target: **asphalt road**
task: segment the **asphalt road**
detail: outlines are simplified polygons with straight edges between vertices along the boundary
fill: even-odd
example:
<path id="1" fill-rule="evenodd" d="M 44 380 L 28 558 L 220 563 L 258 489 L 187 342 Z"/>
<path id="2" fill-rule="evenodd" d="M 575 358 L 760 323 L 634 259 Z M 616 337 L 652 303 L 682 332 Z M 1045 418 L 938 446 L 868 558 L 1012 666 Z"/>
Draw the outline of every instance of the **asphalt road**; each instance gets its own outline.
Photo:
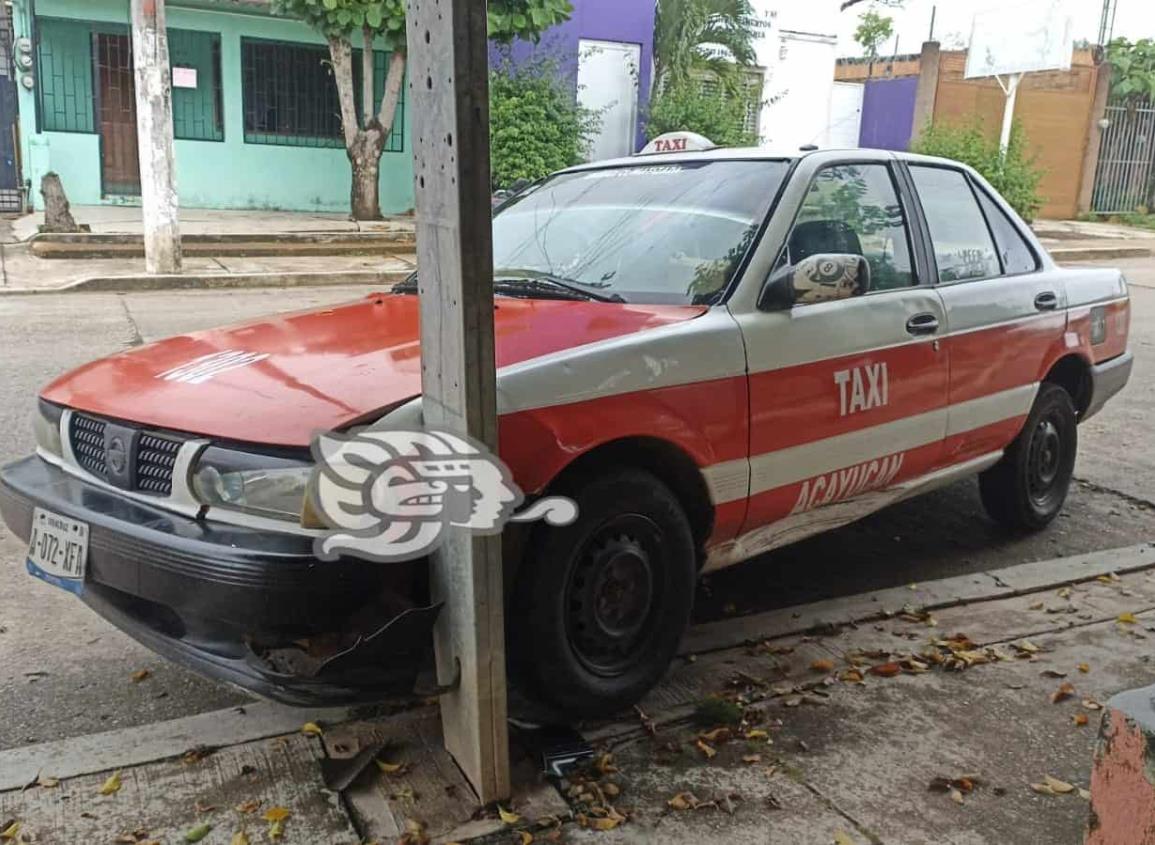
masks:
<path id="1" fill-rule="evenodd" d="M 769 609 L 813 600 L 1155 539 L 1155 446 L 1150 425 L 1155 402 L 1155 310 L 1155 260 L 1121 262 L 1132 280 L 1135 311 L 1132 346 L 1137 356 L 1136 374 L 1126 392 L 1083 428 L 1077 485 L 1060 520 L 1048 532 L 1028 538 L 1010 537 L 997 530 L 982 514 L 974 482 L 966 482 L 890 508 L 857 524 L 774 553 L 706 580 L 700 592 L 696 612 L 699 619 Z M 25 575 L 22 546 L 0 525 L 0 749 L 177 717 L 239 703 L 245 696 L 169 665 L 99 619 L 71 596 Z M 30 421 L 37 390 L 54 376 L 84 362 L 139 343 L 274 312 L 307 308 L 364 295 L 364 289 L 336 289 L 47 295 L 0 298 L 0 432 L 0 464 L 31 451 Z M 132 674 L 144 668 L 152 672 L 145 680 L 133 683 Z"/>

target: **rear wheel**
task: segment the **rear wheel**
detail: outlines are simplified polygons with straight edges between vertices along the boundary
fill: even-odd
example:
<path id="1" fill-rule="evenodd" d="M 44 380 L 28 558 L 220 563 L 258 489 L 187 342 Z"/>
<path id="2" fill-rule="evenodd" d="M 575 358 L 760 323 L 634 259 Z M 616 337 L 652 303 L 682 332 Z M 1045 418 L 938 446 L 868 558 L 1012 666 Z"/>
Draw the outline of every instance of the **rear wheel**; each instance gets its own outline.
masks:
<path id="1" fill-rule="evenodd" d="M 1057 515 L 1065 502 L 1073 472 L 1077 449 L 1077 415 L 1071 398 L 1065 389 L 1055 384 L 1043 383 L 1024 427 L 998 464 L 980 475 L 980 493 L 985 508 L 990 516 L 1004 526 L 1016 530 L 1037 531 L 1047 526 Z"/>
<path id="2" fill-rule="evenodd" d="M 689 522 L 677 498 L 661 481 L 645 471 L 626 469 L 591 478 L 562 491 L 575 498 L 579 507 L 578 521 L 564 528 L 539 526 L 517 577 L 514 605 L 508 609 L 511 650 L 519 673 L 532 694 L 567 716 L 579 717 L 608 714 L 637 702 L 661 677 L 677 649 L 690 618 L 696 574 L 694 544 Z"/>

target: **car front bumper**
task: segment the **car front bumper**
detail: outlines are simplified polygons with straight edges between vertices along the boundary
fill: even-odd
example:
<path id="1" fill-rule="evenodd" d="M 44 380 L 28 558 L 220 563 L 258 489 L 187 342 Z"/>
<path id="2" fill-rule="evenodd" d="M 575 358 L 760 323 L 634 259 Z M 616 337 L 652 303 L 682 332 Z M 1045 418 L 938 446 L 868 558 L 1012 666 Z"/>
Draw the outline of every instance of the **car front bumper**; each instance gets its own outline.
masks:
<path id="1" fill-rule="evenodd" d="M 1121 355 L 1099 364 L 1093 365 L 1091 369 L 1092 383 L 1092 390 L 1090 402 L 1080 421 L 1085 421 L 1099 412 L 1105 405 L 1107 401 L 1123 389 L 1130 377 L 1134 361 L 1133 352 L 1127 351 Z"/>
<path id="2" fill-rule="evenodd" d="M 88 566 L 82 600 L 103 617 L 151 649 L 206 676 L 239 686 L 259 695 L 295 705 L 341 704 L 374 701 L 411 694 L 419 670 L 428 662 L 434 625 L 440 608 L 413 599 L 423 591 L 425 561 L 389 565 L 352 560 L 321 561 L 314 557 L 311 537 L 208 522 L 176 514 L 90 484 L 35 456 L 0 469 L 0 515 L 18 537 L 29 539 L 33 510 L 38 507 L 89 524 Z"/>

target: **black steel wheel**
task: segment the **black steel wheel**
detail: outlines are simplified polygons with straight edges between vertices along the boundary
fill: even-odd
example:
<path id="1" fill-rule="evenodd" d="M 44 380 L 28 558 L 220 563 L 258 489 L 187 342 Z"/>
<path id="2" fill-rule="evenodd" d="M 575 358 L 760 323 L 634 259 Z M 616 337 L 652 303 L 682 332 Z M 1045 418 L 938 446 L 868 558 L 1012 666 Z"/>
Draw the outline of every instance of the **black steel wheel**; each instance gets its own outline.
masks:
<path id="1" fill-rule="evenodd" d="M 578 501 L 579 519 L 565 528 L 538 526 L 517 576 L 512 603 L 507 612 L 513 668 L 530 693 L 564 715 L 578 717 L 609 714 L 634 703 L 659 680 L 679 644 L 690 617 L 696 573 L 693 538 L 686 515 L 674 494 L 654 476 L 641 470 L 624 469 L 579 482 L 566 492 Z"/>
<path id="2" fill-rule="evenodd" d="M 990 516 L 1004 526 L 1017 530 L 1037 531 L 1047 526 L 1059 513 L 1067 497 L 1077 452 L 1077 416 L 1070 395 L 1059 385 L 1043 383 L 1025 425 L 1000 462 L 980 476 L 980 491 L 983 503 Z"/>

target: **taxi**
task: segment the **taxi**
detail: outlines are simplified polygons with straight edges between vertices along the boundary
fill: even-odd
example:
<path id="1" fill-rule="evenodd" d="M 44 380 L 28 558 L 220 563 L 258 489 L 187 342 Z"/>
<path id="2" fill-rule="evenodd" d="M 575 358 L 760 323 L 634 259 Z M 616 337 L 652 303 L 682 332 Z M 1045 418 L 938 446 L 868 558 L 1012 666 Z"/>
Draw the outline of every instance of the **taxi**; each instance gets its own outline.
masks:
<path id="1" fill-rule="evenodd" d="M 713 149 L 702 138 L 663 137 L 647 155 L 574 167 L 551 176 L 504 201 L 493 218 L 495 324 L 501 457 L 527 496 L 565 495 L 579 504 L 575 523 L 506 531 L 507 625 L 511 674 L 529 693 L 567 715 L 602 714 L 634 703 L 659 680 L 688 626 L 697 577 L 866 516 L 891 503 L 973 476 L 990 517 L 1011 531 L 1041 531 L 1063 508 L 1076 458 L 1078 428 L 1123 387 L 1130 373 L 1128 288 L 1117 269 L 1059 269 L 1020 218 L 979 174 L 956 162 L 881 151 Z M 0 512 L 28 546 L 28 572 L 65 589 L 150 648 L 213 677 L 292 704 L 367 701 L 411 689 L 428 652 L 436 614 L 424 562 L 318 561 L 304 503 L 313 465 L 309 447 L 317 433 L 421 421 L 421 356 L 416 282 L 345 304 L 176 337 L 95 361 L 48 384 L 38 400 L 36 453 L 0 470 Z"/>

